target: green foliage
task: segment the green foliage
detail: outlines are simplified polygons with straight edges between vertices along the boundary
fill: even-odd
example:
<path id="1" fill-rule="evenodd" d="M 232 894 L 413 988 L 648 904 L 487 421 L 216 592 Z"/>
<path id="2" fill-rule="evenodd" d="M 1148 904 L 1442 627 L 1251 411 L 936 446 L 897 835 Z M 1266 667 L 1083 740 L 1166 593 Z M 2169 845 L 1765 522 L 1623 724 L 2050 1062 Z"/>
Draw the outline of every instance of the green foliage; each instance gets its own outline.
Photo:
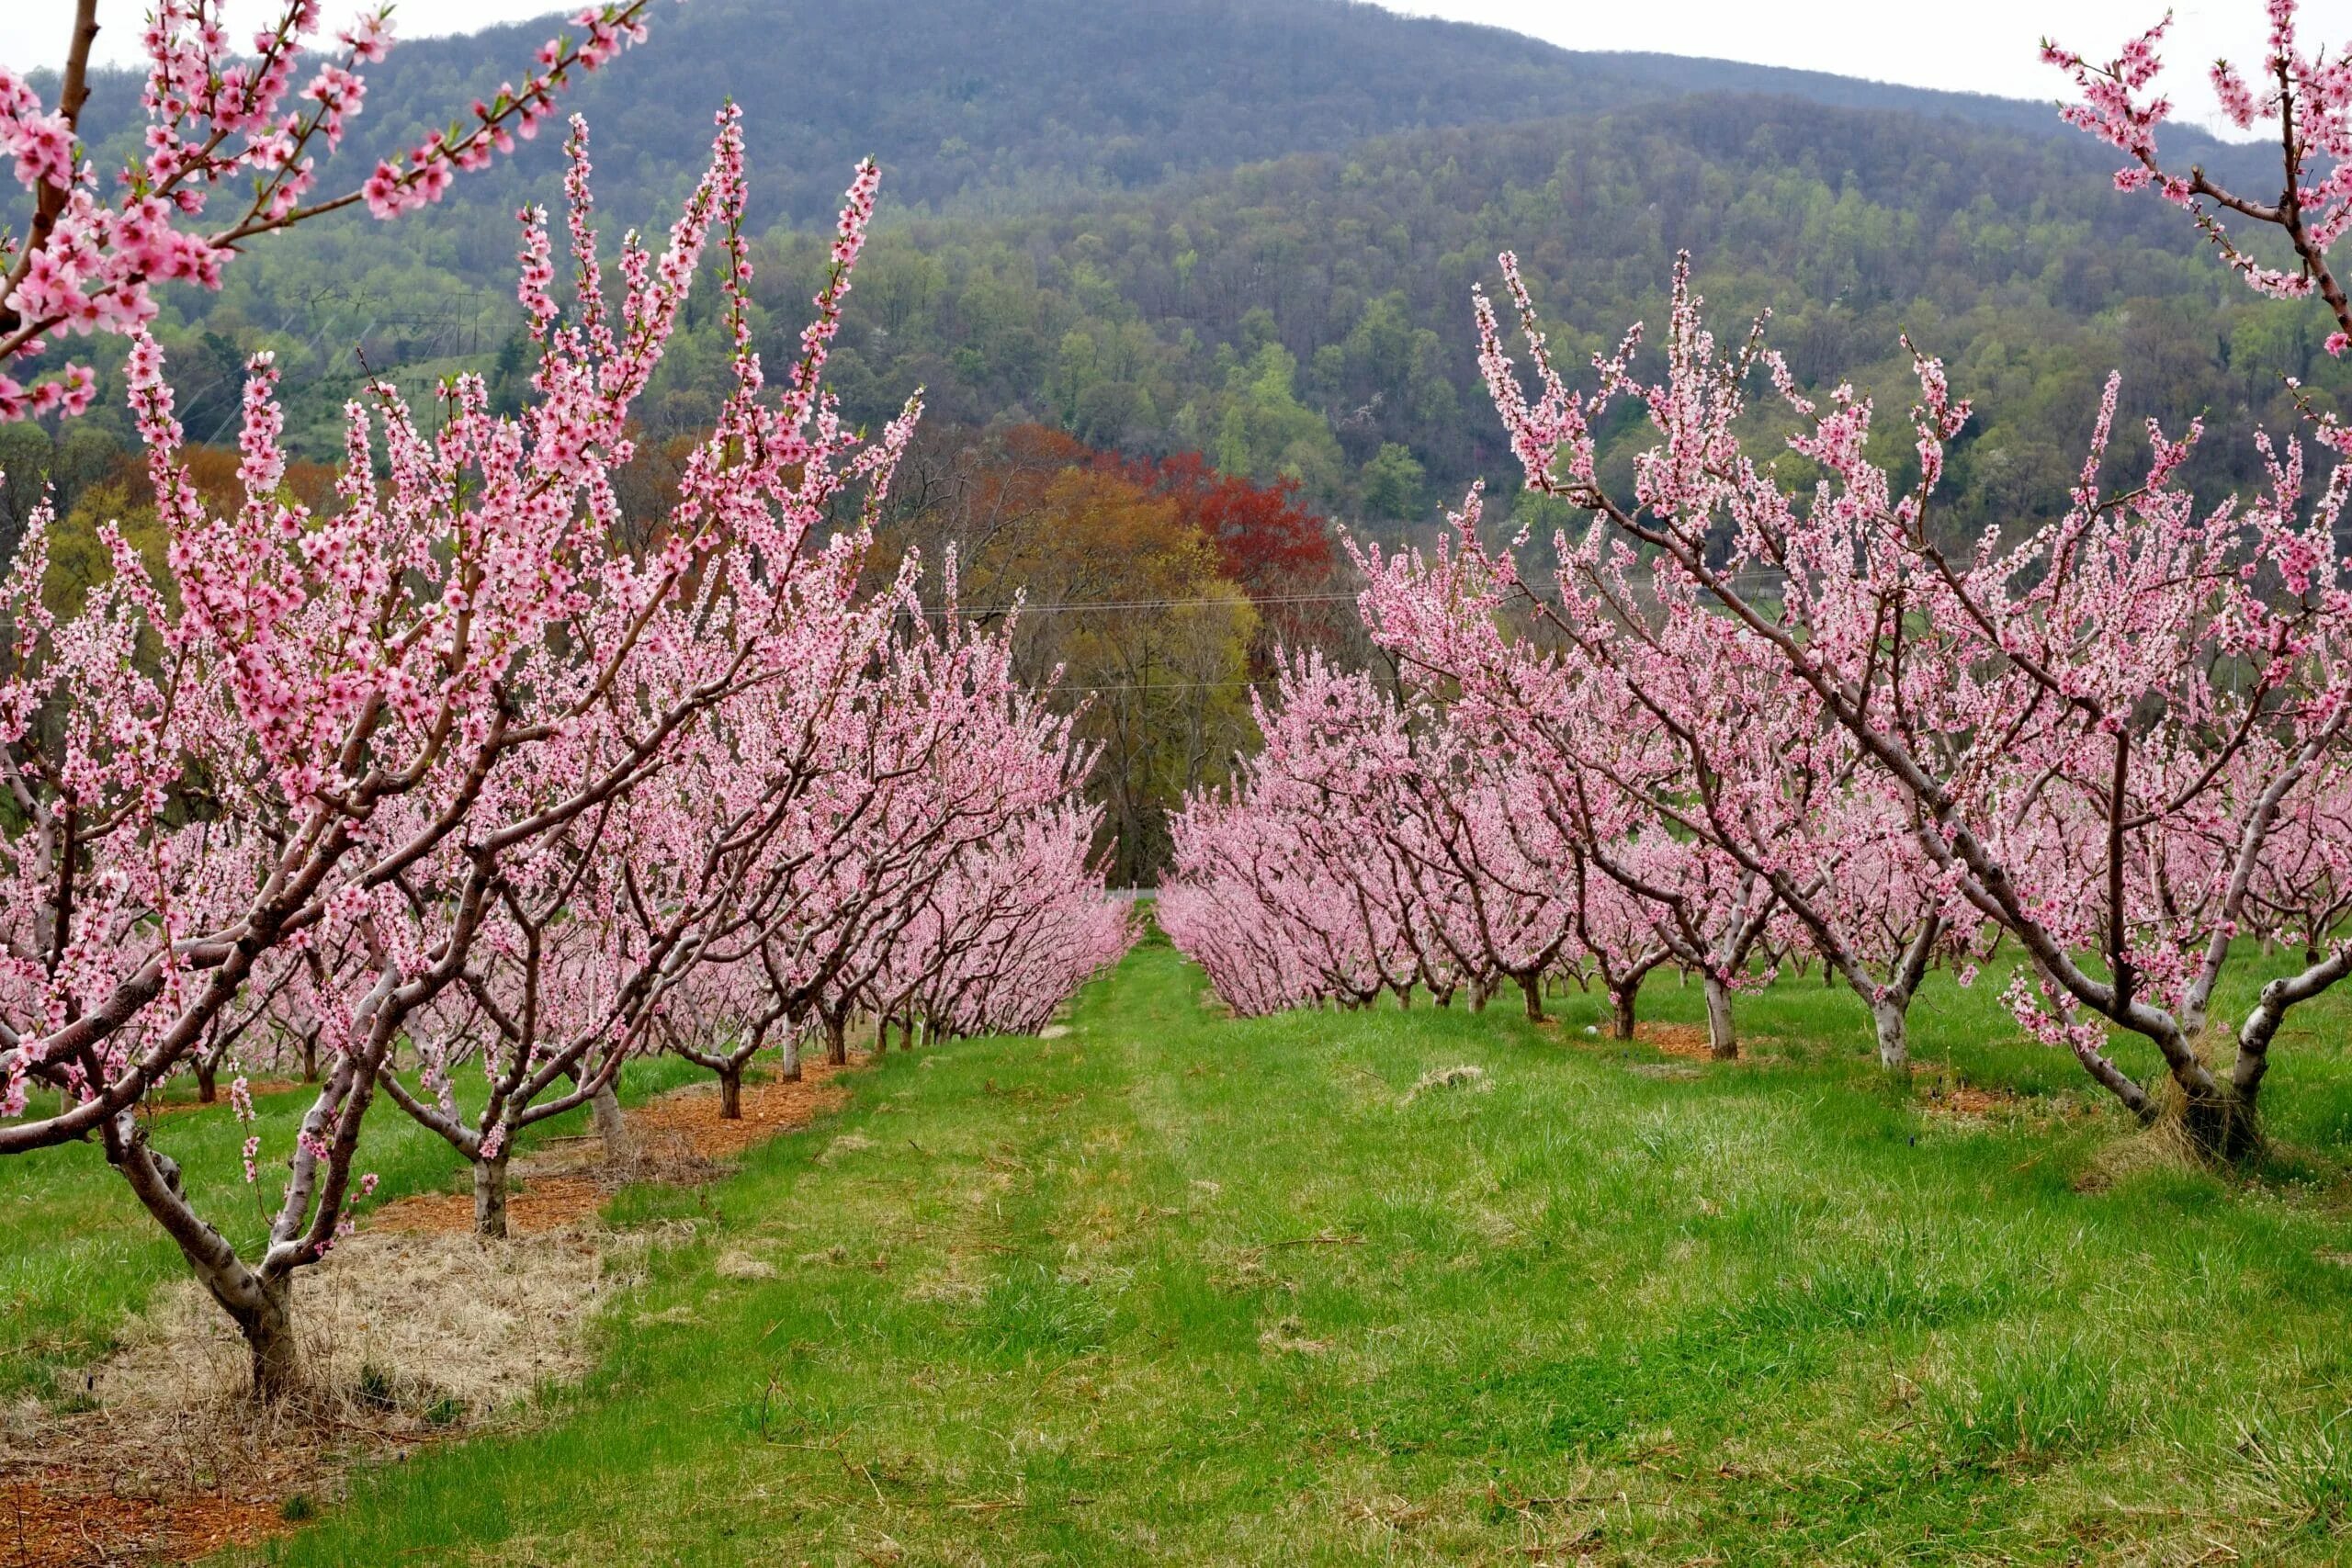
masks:
<path id="1" fill-rule="evenodd" d="M 1414 517 L 1423 506 L 1423 468 L 1413 457 L 1408 447 L 1396 443 L 1385 443 L 1363 468 L 1361 486 L 1365 512 L 1373 518 L 1401 521 Z"/>
<path id="2" fill-rule="evenodd" d="M 2113 1350 L 2070 1337 L 2050 1325 L 2038 1325 L 2025 1337 L 1998 1340 L 1984 1357 L 1957 1371 L 1926 1400 L 1926 1414 L 1955 1459 L 1984 1466 L 2047 1462 L 2069 1451 L 2094 1450 L 2122 1439 L 2139 1422 L 2145 1392 L 2130 1371 L 2117 1363 Z"/>

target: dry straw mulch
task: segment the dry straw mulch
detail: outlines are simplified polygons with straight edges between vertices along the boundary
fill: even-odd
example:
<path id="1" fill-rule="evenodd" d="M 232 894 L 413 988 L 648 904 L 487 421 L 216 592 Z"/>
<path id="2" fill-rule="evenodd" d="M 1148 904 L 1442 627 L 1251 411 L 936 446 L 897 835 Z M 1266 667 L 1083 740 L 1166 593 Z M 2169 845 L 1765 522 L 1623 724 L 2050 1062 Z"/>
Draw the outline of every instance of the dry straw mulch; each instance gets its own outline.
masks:
<path id="1" fill-rule="evenodd" d="M 605 1303 L 640 1280 L 655 1234 L 607 1230 L 597 1216 L 608 1193 L 628 1180 L 707 1180 L 753 1144 L 802 1126 L 847 1098 L 837 1068 L 812 1062 L 801 1081 L 746 1084 L 741 1121 L 719 1119 L 715 1083 L 675 1091 L 628 1112 L 628 1156 L 607 1162 L 594 1139 L 568 1139 L 515 1165 L 508 1240 L 490 1244 L 473 1237 L 471 1192 L 419 1195 L 385 1205 L 297 1281 L 297 1314 L 313 1386 L 300 1400 L 260 1409 L 243 1396 L 249 1372 L 243 1343 L 220 1310 L 191 1280 L 169 1288 L 108 1359 L 85 1371 L 68 1413 L 33 1400 L 0 1414 L 0 1568 L 78 1568 L 187 1561 L 285 1532 L 358 1461 L 400 1457 L 415 1445 L 526 1417 L 536 1392 L 586 1371 L 592 1323 Z"/>

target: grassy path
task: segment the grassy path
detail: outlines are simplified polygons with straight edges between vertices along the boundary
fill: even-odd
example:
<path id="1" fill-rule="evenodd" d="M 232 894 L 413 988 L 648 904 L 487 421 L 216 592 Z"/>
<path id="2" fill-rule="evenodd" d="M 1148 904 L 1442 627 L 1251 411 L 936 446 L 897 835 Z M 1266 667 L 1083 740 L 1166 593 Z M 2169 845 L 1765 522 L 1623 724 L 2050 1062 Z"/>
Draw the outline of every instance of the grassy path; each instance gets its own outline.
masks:
<path id="1" fill-rule="evenodd" d="M 967 1043 L 863 1073 L 842 1117 L 754 1152 L 738 1176 L 700 1192 L 633 1190 L 616 1218 L 693 1220 L 695 1232 L 613 1323 L 604 1369 L 534 1432 L 439 1449 L 357 1476 L 350 1503 L 257 1558 L 291 1563 L 1724 1562 L 2075 1562 L 2344 1561 L 2352 1483 L 2352 1230 L 2331 1185 L 2245 1190 L 2160 1168 L 2090 1181 L 2114 1130 L 2098 1118 L 1951 1122 L 1887 1098 L 1838 1050 L 1804 1050 L 1792 1010 L 1781 1063 L 1700 1073 L 1583 1040 L 1574 1006 L 1566 1030 L 1425 1010 L 1229 1022 L 1201 1008 L 1199 975 L 1155 941 L 1082 997 L 1065 1038 Z"/>

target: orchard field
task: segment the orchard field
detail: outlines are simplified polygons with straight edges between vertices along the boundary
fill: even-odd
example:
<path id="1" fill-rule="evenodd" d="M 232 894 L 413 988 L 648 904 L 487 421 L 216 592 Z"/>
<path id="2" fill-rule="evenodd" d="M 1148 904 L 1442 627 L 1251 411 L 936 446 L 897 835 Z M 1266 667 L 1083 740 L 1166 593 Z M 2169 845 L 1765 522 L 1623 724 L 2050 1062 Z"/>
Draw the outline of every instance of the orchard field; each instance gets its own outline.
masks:
<path id="1" fill-rule="evenodd" d="M 947 267 L 907 228 L 873 256 L 885 163 L 851 162 L 831 230 L 775 238 L 752 165 L 778 115 L 717 90 L 695 167 L 659 167 L 667 108 L 605 139 L 558 101 L 656 36 L 652 0 L 601 0 L 411 147 L 357 141 L 392 16 L 285 0 L 241 40 L 218 0 L 156 0 L 119 72 L 93 51 L 124 0 L 74 0 L 62 71 L 0 69 L 0 1568 L 147 1563 L 1298 1562 L 2309 1564 L 2352 1549 L 2352 299 L 2329 257 L 2352 227 L 2352 64 L 2277 0 L 2256 64 L 2207 68 L 2213 119 L 2275 164 L 2179 126 L 2167 18 L 2104 57 L 2039 45 L 2104 167 L 2078 224 L 2050 180 L 1948 179 L 1874 144 L 1796 269 L 1827 301 L 1781 342 L 1744 260 L 1724 275 L 1692 255 L 1828 188 L 1780 109 L 1718 104 L 1685 127 L 1806 170 L 1778 195 L 1651 159 L 1600 207 L 1647 213 L 1620 261 L 1561 247 L 1591 226 L 1588 164 L 1479 196 L 1491 159 L 1442 157 L 1445 205 L 1530 239 L 1445 248 L 1455 347 L 1372 280 L 1419 264 L 1400 142 L 1359 141 L 1339 177 L 1351 218 L 1310 244 L 1316 182 L 1243 170 L 1238 231 L 1051 234 L 1110 180 L 1154 177 L 1139 142 L 1082 177 L 1012 160 L 951 188 L 1017 224 Z M 542 176 L 501 219 L 494 331 L 434 332 L 430 374 L 380 374 L 331 307 L 300 344 L 229 294 L 374 222 L 406 222 L 435 288 L 485 265 L 481 223 L 428 211 Z M 1555 102 L 1588 68 L 1635 93 L 1647 67 L 1577 57 L 1328 0 L 1247 0 L 1244 33 L 1321 38 L 1379 78 L 1334 99 L 1304 58 L 1284 91 L 1393 125 L 1419 49 Z M 1245 75 L 1223 25 L 1180 126 L 1161 83 L 1088 97 L 959 73 L 876 133 L 1067 99 L 1078 123 L 1164 120 L 1170 146 L 1257 145 L 1283 108 L 1207 130 Z M 1928 308 L 1851 376 L 1838 365 L 1899 258 Z M 2011 360 L 1997 335 L 2052 310 L 2106 317 L 2055 354 Z M 1419 419 L 1473 476 L 1441 507 L 1398 423 Z M 1447 370 L 1469 363 L 1495 419 L 1466 422 Z M 972 144 L 951 133 L 918 168 L 948 182 Z M 962 423 L 934 421 L 915 368 L 939 374 Z M 1902 222 L 1854 192 L 1896 170 Z M 712 25 L 791 31 L 743 0 Z M 2140 344 L 2102 378 L 2075 349 Z"/>
<path id="2" fill-rule="evenodd" d="M 2340 1008 L 2315 1009 L 2272 1166 L 2228 1177 L 2148 1156 L 2137 1131 L 2015 1033 L 1992 994 L 1932 983 L 1919 1005 L 1916 1089 L 1891 1091 L 1871 1064 L 1867 1016 L 1847 992 L 1792 978 L 1741 1002 L 1750 1059 L 1724 1065 L 1587 1034 L 1604 1010 L 1583 994 L 1552 998 L 1546 1025 L 1457 1006 L 1232 1020 L 1204 998 L 1201 974 L 1153 936 L 1075 1001 L 1065 1034 L 893 1054 L 854 1073 L 843 1109 L 752 1151 L 714 1186 L 626 1188 L 604 1210 L 612 1226 L 668 1228 L 663 1268 L 601 1310 L 590 1371 L 488 1433 L 361 1463 L 316 1520 L 222 1562 L 1180 1562 L 2024 1563 L 2339 1561 L 2351 1490 L 2351 1224 L 2340 1161 L 2352 1095 Z M 50 1337 L 170 1275 L 168 1258 L 74 1242 L 138 1222 L 119 1190 L 88 1187 L 63 1228 L 15 1224 L 10 1289 L 73 1254 L 77 1303 L 40 1319 Z M 1700 995 L 1662 976 L 1645 987 L 1645 1013 L 1695 1033 Z M 458 1179 L 445 1154 L 386 1179 L 429 1188 Z M 40 1168 L 19 1160 L 6 1174 L 22 1201 Z"/>

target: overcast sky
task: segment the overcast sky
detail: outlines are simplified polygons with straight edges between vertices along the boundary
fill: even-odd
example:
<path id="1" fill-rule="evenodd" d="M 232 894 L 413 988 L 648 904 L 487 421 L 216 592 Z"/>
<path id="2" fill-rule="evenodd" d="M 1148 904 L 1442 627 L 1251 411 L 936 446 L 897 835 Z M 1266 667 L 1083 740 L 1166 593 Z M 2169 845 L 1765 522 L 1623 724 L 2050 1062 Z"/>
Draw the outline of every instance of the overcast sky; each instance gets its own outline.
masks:
<path id="1" fill-rule="evenodd" d="M 2035 60 L 2037 40 L 2044 31 L 2085 53 L 2101 57 L 2165 12 L 2165 0 L 1968 0 L 1958 6 L 1900 0 L 1681 0 L 1675 4 L 1588 0 L 1398 0 L 1394 8 L 1511 28 L 1575 49 L 1652 51 L 1726 58 L 1930 86 L 2046 99 L 2057 96 L 2058 78 Z M 2172 0 L 2176 19 L 2166 85 L 2189 118 L 2210 122 L 2213 108 L 2201 67 L 2219 55 L 2257 60 L 2262 42 L 2261 0 Z M 70 8 L 66 0 L 0 0 L 0 60 L 18 68 L 62 62 Z M 396 28 L 402 37 L 446 33 L 549 13 L 548 0 L 400 0 Z M 113 63 L 131 61 L 147 0 L 100 0 L 101 53 Z M 2352 0 L 2304 0 L 2305 31 L 2332 44 L 2352 40 Z M 231 19 L 243 31 L 278 9 L 277 0 L 230 0 Z M 361 9 L 361 0 L 325 0 L 330 18 L 341 20 Z M 1109 0 L 1146 6 L 1152 0 Z"/>

